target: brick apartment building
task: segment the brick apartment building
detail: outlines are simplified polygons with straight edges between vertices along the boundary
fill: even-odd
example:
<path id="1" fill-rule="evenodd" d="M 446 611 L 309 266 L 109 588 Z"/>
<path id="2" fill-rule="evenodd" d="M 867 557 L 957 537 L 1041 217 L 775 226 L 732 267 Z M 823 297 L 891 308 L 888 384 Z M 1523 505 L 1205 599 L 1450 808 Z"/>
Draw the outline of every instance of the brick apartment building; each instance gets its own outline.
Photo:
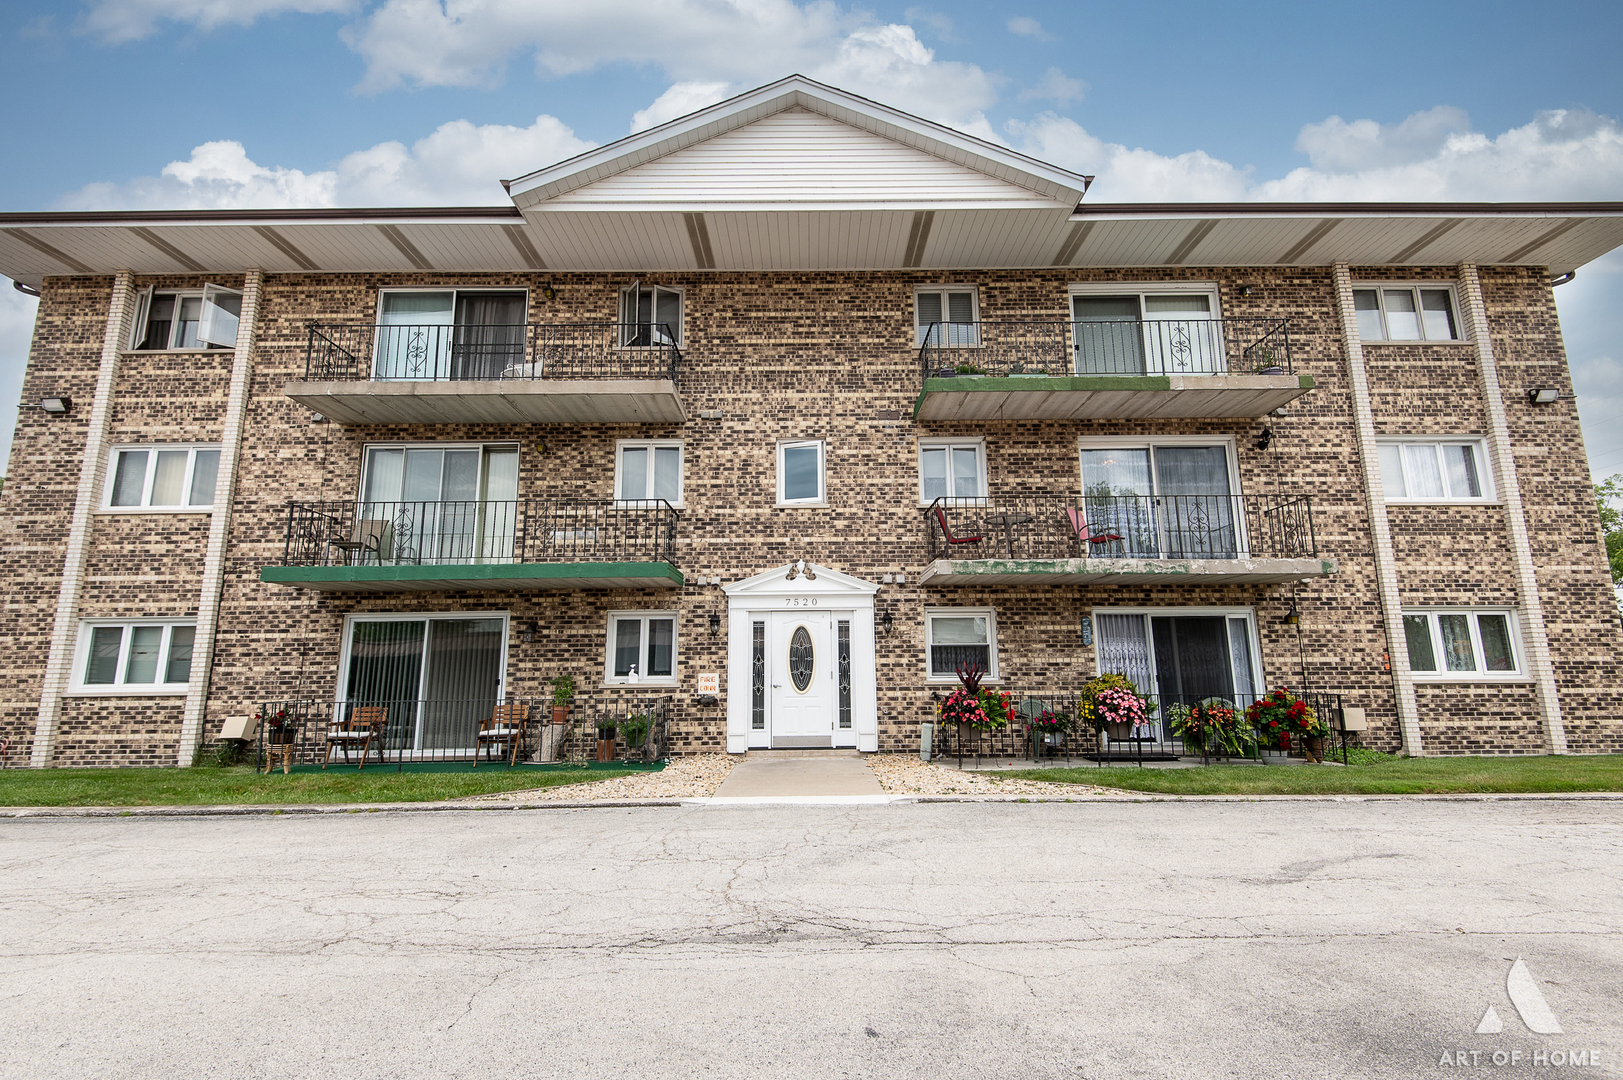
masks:
<path id="1" fill-rule="evenodd" d="M 1122 671 L 1162 699 L 1251 696 L 1279 684 L 1333 692 L 1369 715 L 1368 745 L 1415 754 L 1619 752 L 1619 630 L 1551 284 L 1623 241 L 1623 204 L 1086 204 L 1086 178 L 796 76 L 507 183 L 512 207 L 0 215 L 0 269 L 41 296 L 0 518 L 5 588 L 0 726 L 15 764 L 189 764 L 198 747 L 269 702 L 312 702 L 318 717 L 382 700 L 394 751 L 465 756 L 495 702 L 545 703 L 554 676 L 574 677 L 578 711 L 665 698 L 670 751 L 824 746 L 911 750 L 959 662 L 976 661 L 1016 696 L 1063 697 L 1100 671 Z"/>

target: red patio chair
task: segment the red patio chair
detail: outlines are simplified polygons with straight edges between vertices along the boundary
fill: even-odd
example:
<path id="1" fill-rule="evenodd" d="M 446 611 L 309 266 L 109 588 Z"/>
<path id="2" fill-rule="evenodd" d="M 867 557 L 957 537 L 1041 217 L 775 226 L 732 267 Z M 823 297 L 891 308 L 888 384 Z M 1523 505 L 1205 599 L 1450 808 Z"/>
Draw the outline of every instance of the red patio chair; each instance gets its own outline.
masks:
<path id="1" fill-rule="evenodd" d="M 1083 511 L 1077 508 L 1066 508 L 1065 512 L 1072 528 L 1078 539 L 1083 545 L 1081 550 L 1085 558 L 1091 556 L 1093 548 L 1099 545 L 1124 542 L 1124 536 L 1114 527 L 1088 523 L 1084 521 Z"/>
<path id="2" fill-rule="evenodd" d="M 983 536 L 954 536 L 949 526 L 943 507 L 938 504 L 933 507 L 934 512 L 944 537 L 949 545 L 958 545 L 982 542 Z"/>

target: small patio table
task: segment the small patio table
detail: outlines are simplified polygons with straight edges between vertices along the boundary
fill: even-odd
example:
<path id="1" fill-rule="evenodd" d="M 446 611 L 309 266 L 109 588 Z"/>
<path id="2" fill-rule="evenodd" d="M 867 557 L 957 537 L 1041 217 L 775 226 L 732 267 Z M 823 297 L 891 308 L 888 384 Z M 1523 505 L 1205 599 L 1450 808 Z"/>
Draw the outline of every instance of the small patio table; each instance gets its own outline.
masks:
<path id="1" fill-rule="evenodd" d="M 1003 528 L 1005 533 L 1006 549 L 1010 558 L 1014 557 L 1012 542 L 1012 531 L 1015 526 L 1025 524 L 1034 520 L 1033 515 L 1010 512 L 1005 512 L 987 516 L 984 520 L 987 524 Z"/>

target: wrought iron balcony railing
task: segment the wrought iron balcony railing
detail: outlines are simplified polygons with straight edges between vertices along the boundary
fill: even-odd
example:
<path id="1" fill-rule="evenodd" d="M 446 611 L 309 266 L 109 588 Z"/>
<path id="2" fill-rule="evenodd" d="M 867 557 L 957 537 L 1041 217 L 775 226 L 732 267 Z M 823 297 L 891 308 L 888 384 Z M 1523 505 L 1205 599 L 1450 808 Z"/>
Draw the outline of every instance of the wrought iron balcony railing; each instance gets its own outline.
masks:
<path id="1" fill-rule="evenodd" d="M 314 381 L 429 381 L 599 379 L 676 379 L 682 354 L 669 325 L 661 323 L 506 324 L 502 325 L 432 325 L 312 324 L 309 328 L 305 378 Z"/>
<path id="2" fill-rule="evenodd" d="M 1027 321 L 937 323 L 927 327 L 919 355 L 924 378 L 960 375 L 1018 376 L 1228 374 L 1293 371 L 1287 320 L 1279 318 L 1231 318 L 1206 320 Z"/>
<path id="3" fill-rule="evenodd" d="M 675 537 L 680 515 L 664 500 L 609 502 L 533 499 L 508 501 L 357 501 L 295 502 L 288 505 L 284 566 L 399 566 L 542 563 L 547 562 L 664 562 L 675 566 Z"/>
<path id="4" fill-rule="evenodd" d="M 1081 496 L 1035 495 L 982 498 L 937 498 L 923 514 L 929 558 L 1047 560 L 1079 558 L 1198 559 L 1309 558 L 1317 556 L 1310 496 L 1300 495 Z"/>

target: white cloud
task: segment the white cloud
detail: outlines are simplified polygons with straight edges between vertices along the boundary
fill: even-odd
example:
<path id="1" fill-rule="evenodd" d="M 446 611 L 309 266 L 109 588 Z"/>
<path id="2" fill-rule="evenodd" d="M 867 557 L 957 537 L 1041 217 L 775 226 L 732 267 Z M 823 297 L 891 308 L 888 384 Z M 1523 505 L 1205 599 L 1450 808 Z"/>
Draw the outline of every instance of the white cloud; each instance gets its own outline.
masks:
<path id="1" fill-rule="evenodd" d="M 18 413 L 12 405 L 20 400 L 23 377 L 39 301 L 16 290 L 9 278 L 0 277 L 0 448 L 9 447 Z M 5 458 L 0 458 L 0 475 L 4 474 L 6 467 Z"/>
<path id="2" fill-rule="evenodd" d="M 1046 41 L 1051 41 L 1055 40 L 1054 36 L 1046 31 L 1036 19 L 1025 16 L 1017 16 L 1008 20 L 1006 26 L 1007 30 L 1014 34 Z"/>
<path id="3" fill-rule="evenodd" d="M 633 134 L 688 114 L 725 99 L 729 94 L 731 84 L 723 82 L 681 82 L 673 85 L 645 109 L 639 110 L 634 114 L 630 129 Z"/>
<path id="4" fill-rule="evenodd" d="M 1090 201 L 1115 202 L 1188 200 L 1195 201 L 1233 201 L 1245 198 L 1251 173 L 1197 150 L 1173 156 L 1106 142 L 1093 136 L 1072 120 L 1047 111 L 1028 122 L 1009 122 L 1008 128 L 1017 150 L 1072 171 L 1097 176 L 1089 195 Z"/>
<path id="5" fill-rule="evenodd" d="M 206 32 L 227 24 L 248 25 L 262 17 L 284 13 L 351 13 L 359 8 L 358 0 L 97 0 L 80 20 L 78 28 L 110 44 L 137 40 L 151 35 L 162 21 L 189 23 Z"/>
<path id="6" fill-rule="evenodd" d="M 1018 100 L 1050 100 L 1062 106 L 1081 99 L 1087 91 L 1087 84 L 1080 80 L 1069 78 L 1057 67 L 1050 67 L 1039 82 L 1021 91 L 1017 96 Z"/>
<path id="7" fill-rule="evenodd" d="M 931 28 L 937 38 L 944 40 L 956 40 L 954 21 L 949 15 L 920 7 L 914 6 L 906 9 L 903 16 L 912 23 L 920 23 Z"/>
<path id="8" fill-rule="evenodd" d="M 1319 123 L 1304 125 L 1294 147 L 1308 156 L 1314 168 L 1335 171 L 1346 171 L 1403 164 L 1423 160 L 1434 155 L 1453 134 L 1469 134 L 1471 127 L 1469 117 L 1463 110 L 1448 106 L 1438 107 L 1411 115 L 1398 125 L 1383 125 L 1367 118 L 1347 123 L 1339 116 L 1332 116 Z"/>
<path id="9" fill-rule="evenodd" d="M 590 149 L 594 144 L 579 139 L 560 120 L 543 114 L 528 128 L 499 125 L 475 125 L 464 119 L 445 123 L 409 148 L 393 140 L 345 156 L 334 169 L 308 173 L 297 169 L 263 166 L 251 160 L 241 142 L 216 140 L 196 147 L 189 159 L 168 164 L 159 177 L 137 178 L 124 184 L 100 183 L 87 186 L 59 201 L 63 209 L 208 208 L 247 207 L 274 208 L 326 206 L 499 204 L 508 201 L 497 180 L 517 176 Z"/>

